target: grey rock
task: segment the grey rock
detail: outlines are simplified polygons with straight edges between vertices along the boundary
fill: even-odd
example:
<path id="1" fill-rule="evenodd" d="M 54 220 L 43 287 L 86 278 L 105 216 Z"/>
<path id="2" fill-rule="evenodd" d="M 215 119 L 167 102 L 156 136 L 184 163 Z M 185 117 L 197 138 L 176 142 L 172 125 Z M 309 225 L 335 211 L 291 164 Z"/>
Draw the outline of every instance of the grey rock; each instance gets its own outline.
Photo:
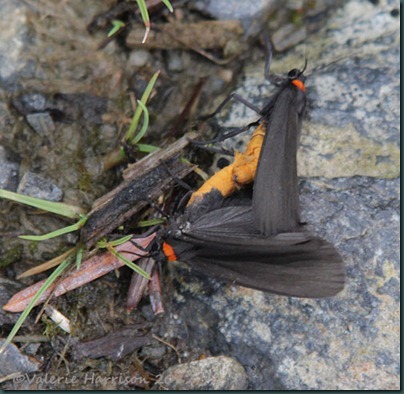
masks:
<path id="1" fill-rule="evenodd" d="M 178 390 L 245 390 L 247 387 L 247 378 L 243 367 L 235 360 L 229 357 L 222 356 L 211 357 L 178 365 L 171 367 L 162 374 L 153 389 Z"/>
<path id="2" fill-rule="evenodd" d="M 186 52 L 178 50 L 172 50 L 167 53 L 167 65 L 168 69 L 172 72 L 180 72 L 182 71 L 188 66 L 189 62 L 189 54 Z"/>
<path id="3" fill-rule="evenodd" d="M 15 294 L 23 288 L 23 285 L 20 283 L 0 276 L 0 305 L 4 306 L 11 298 Z M 18 314 L 11 313 L 7 312 L 2 308 L 0 308 L 0 325 L 3 326 L 13 324 L 15 324 L 18 319 Z"/>
<path id="4" fill-rule="evenodd" d="M 155 359 L 159 360 L 163 357 L 166 352 L 166 350 L 165 346 L 146 346 L 148 347 L 143 347 L 141 351 L 141 356 L 145 357 L 149 359 Z"/>
<path id="5" fill-rule="evenodd" d="M 40 363 L 36 360 L 31 357 L 26 356 L 21 353 L 18 348 L 14 344 L 10 344 L 5 348 L 4 352 L 0 358 L 0 376 L 3 377 L 14 374 L 16 375 L 15 381 L 16 383 L 25 381 L 25 379 L 22 375 L 20 379 L 17 377 L 26 373 L 37 372 L 40 367 Z M 6 341 L 4 340 L 0 340 L 0 347 Z"/>
<path id="6" fill-rule="evenodd" d="M 22 72 L 28 67 L 28 61 L 24 54 L 26 47 L 29 43 L 29 39 L 27 19 L 28 7 L 21 1 L 0 0 L 0 8 L 2 11 L 0 14 L 0 26 L 2 33 L 2 39 L 0 43 L 0 83 L 8 84 L 15 83 L 18 74 Z"/>
<path id="7" fill-rule="evenodd" d="M 17 192 L 23 194 L 38 198 L 47 200 L 52 201 L 61 201 L 63 197 L 63 193 L 61 189 L 57 186 L 49 181 L 34 173 L 30 172 L 26 172 L 21 179 L 18 187 Z"/>
<path id="8" fill-rule="evenodd" d="M 0 189 L 4 189 L 12 191 L 16 190 L 18 182 L 18 175 L 19 167 L 18 163 L 10 162 L 7 159 L 6 152 L 3 146 L 0 146 Z"/>
<path id="9" fill-rule="evenodd" d="M 38 112 L 44 112 L 49 104 L 49 100 L 44 94 L 38 93 L 32 93 L 30 94 L 24 94 L 14 99 L 13 102 L 14 105 L 21 114 L 33 113 Z"/>
<path id="10" fill-rule="evenodd" d="M 88 123 L 102 124 L 102 114 L 106 111 L 107 101 L 105 98 L 83 93 L 73 94 L 57 94 L 25 93 L 14 98 L 12 102 L 15 107 L 22 115 L 27 116 L 27 120 L 36 131 L 43 130 L 42 124 L 45 124 L 45 130 L 49 129 L 54 131 L 53 120 L 59 121 L 66 120 L 70 121 L 81 119 Z"/>
<path id="11" fill-rule="evenodd" d="M 0 189 L 4 189 L 12 191 L 16 191 L 18 181 L 18 177 L 19 165 L 16 163 L 5 161 L 0 163 Z"/>
<path id="12" fill-rule="evenodd" d="M 144 66 L 151 62 L 152 58 L 150 52 L 142 49 L 135 49 L 137 50 L 132 50 L 129 56 L 127 65 L 128 67 L 139 68 Z"/>
<path id="13" fill-rule="evenodd" d="M 271 0 L 259 0 L 252 2 L 246 2 L 242 0 L 218 0 L 214 1 L 210 0 L 201 1 L 195 2 L 194 6 L 203 12 L 209 14 L 212 18 L 225 20 L 236 19 L 252 19 L 257 17 L 270 8 L 274 6 L 276 2 Z"/>
<path id="14" fill-rule="evenodd" d="M 48 112 L 42 112 L 40 113 L 28 114 L 26 118 L 31 127 L 39 134 L 42 135 L 49 135 L 53 133 L 55 129 L 55 125 L 52 118 Z"/>
<path id="15" fill-rule="evenodd" d="M 276 14 L 276 17 L 269 20 L 269 30 L 271 32 L 271 41 L 275 50 L 279 53 L 291 48 L 297 44 L 304 41 L 313 33 L 315 33 L 328 24 L 329 18 L 335 14 L 336 10 L 346 3 L 344 0 L 324 0 L 315 2 L 309 3 L 302 1 L 288 2 L 286 7 L 281 7 Z"/>
<path id="16" fill-rule="evenodd" d="M 274 12 L 279 6 L 278 2 L 274 0 L 257 0 L 248 2 L 241 0 L 205 0 L 203 1 L 191 2 L 191 6 L 199 11 L 208 15 L 212 18 L 220 20 L 240 20 L 243 26 L 247 31 L 248 34 L 256 34 L 260 29 L 261 23 L 266 20 L 269 15 Z"/>
<path id="17" fill-rule="evenodd" d="M 399 259 L 399 180 L 354 177 L 329 180 L 322 178 L 303 180 L 301 186 L 302 217 L 311 229 L 336 245 L 345 260 L 347 275 L 346 287 L 339 295 L 326 299 L 301 299 L 278 296 L 220 282 L 206 276 L 192 272 L 183 264 L 170 265 L 174 283 L 181 283 L 175 295 L 177 319 L 173 324 L 179 337 L 184 338 L 194 351 L 215 353 L 221 350 L 238 360 L 246 370 L 249 378 L 249 389 L 318 390 L 334 390 L 397 389 L 400 385 L 400 360 L 398 343 L 400 338 L 399 287 L 400 264 Z"/>

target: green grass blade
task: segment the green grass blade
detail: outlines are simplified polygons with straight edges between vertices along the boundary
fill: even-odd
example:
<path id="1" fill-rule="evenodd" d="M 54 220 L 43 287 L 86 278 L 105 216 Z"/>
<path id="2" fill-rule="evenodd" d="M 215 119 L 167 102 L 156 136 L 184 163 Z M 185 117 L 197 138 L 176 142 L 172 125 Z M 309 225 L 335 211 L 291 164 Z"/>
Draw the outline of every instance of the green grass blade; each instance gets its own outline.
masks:
<path id="1" fill-rule="evenodd" d="M 46 234 L 36 236 L 34 235 L 24 235 L 18 237 L 25 240 L 36 241 L 42 241 L 57 237 L 58 236 L 78 230 L 84 225 L 88 218 L 87 216 L 83 216 L 79 221 L 74 224 L 60 229 Z"/>
<path id="2" fill-rule="evenodd" d="M 171 13 L 173 12 L 173 8 L 169 0 L 162 0 L 163 4 L 164 3 Z"/>
<path id="3" fill-rule="evenodd" d="M 82 262 L 85 250 L 85 248 L 81 246 L 79 246 L 77 247 L 76 260 L 76 268 L 79 269 Z"/>
<path id="4" fill-rule="evenodd" d="M 133 140 L 129 142 L 133 145 L 135 145 L 143 138 L 146 133 L 149 123 L 149 114 L 148 110 L 144 104 L 139 100 L 137 100 L 138 105 L 142 108 L 143 113 L 144 117 L 144 121 L 141 129 L 139 132 L 133 139 Z"/>
<path id="5" fill-rule="evenodd" d="M 118 239 L 115 239 L 112 241 L 105 242 L 103 246 L 101 246 L 105 248 L 108 246 L 106 245 L 116 246 L 124 244 L 124 243 L 129 241 L 133 236 L 134 235 L 130 234 Z"/>
<path id="6" fill-rule="evenodd" d="M 0 189 L 0 198 L 4 198 L 13 201 L 24 204 L 66 217 L 76 219 L 82 214 L 84 214 L 84 210 L 79 207 L 74 206 L 62 203 L 49 201 L 9 191 L 8 190 Z"/>
<path id="7" fill-rule="evenodd" d="M 125 27 L 125 23 L 119 20 L 113 20 L 112 23 L 113 27 L 112 28 L 109 32 L 107 36 L 110 37 L 118 32 L 121 28 Z"/>
<path id="8" fill-rule="evenodd" d="M 59 265 L 47 279 L 38 291 L 31 301 L 24 310 L 12 329 L 10 333 L 6 339 L 0 350 L 0 355 L 12 340 L 26 319 L 27 317 L 34 307 L 36 303 L 41 296 L 54 282 L 63 272 L 69 265 L 71 261 L 71 255 Z"/>
<path id="9" fill-rule="evenodd" d="M 142 19 L 145 25 L 145 29 L 146 29 L 144 37 L 142 41 L 143 44 L 146 40 L 149 34 L 150 30 L 150 20 L 146 4 L 144 0 L 137 0 L 137 3 L 139 7 L 141 14 Z"/>
<path id="10" fill-rule="evenodd" d="M 151 153 L 156 151 L 160 149 L 159 147 L 153 145 L 145 144 L 138 143 L 136 146 L 139 152 L 146 153 Z"/>
<path id="11" fill-rule="evenodd" d="M 166 219 L 162 218 L 155 218 L 157 219 L 152 219 L 141 221 L 138 224 L 139 227 L 148 227 L 157 225 L 162 224 L 166 222 Z"/>
<path id="12" fill-rule="evenodd" d="M 134 134 L 138 126 L 140 118 L 141 115 L 143 110 L 141 106 L 138 106 L 133 116 L 131 124 L 125 136 L 125 140 L 129 142 L 133 140 L 134 136 Z M 147 101 L 149 98 L 154 86 L 157 79 L 159 75 L 160 71 L 157 71 L 152 77 L 149 82 L 144 92 L 140 101 L 141 101 L 143 105 L 146 105 Z"/>
<path id="13" fill-rule="evenodd" d="M 108 248 L 108 249 L 113 255 L 119 259 L 126 265 L 137 273 L 149 280 L 150 278 L 149 274 L 140 267 L 126 258 L 118 252 L 113 248 Z"/>

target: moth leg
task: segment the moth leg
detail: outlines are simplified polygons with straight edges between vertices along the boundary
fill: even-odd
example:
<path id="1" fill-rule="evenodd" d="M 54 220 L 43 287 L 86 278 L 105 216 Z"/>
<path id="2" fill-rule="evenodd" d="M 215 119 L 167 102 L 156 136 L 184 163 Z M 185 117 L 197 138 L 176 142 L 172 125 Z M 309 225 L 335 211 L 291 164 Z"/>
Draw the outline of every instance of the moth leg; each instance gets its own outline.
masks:
<path id="1" fill-rule="evenodd" d="M 235 136 L 243 132 L 248 130 L 252 127 L 257 126 L 260 120 L 256 121 L 258 122 L 253 122 L 249 124 L 246 126 L 239 128 L 231 128 L 231 131 L 219 137 L 206 141 L 199 141 L 193 140 L 192 143 L 193 144 L 201 146 L 209 144 L 211 144 L 223 141 L 227 139 Z"/>
<path id="2" fill-rule="evenodd" d="M 173 173 L 168 166 L 164 161 L 161 161 L 162 164 L 167 172 L 175 182 L 186 190 L 188 191 L 192 191 L 193 189 L 187 183 L 183 181 L 174 174 Z"/>
<path id="3" fill-rule="evenodd" d="M 233 92 L 234 93 L 229 94 L 217 108 L 213 113 L 204 116 L 199 118 L 199 119 L 204 120 L 208 119 L 214 116 L 220 112 L 229 101 L 233 99 L 237 101 L 246 106 L 258 114 L 262 113 L 261 112 L 261 108 L 258 107 L 247 100 L 238 94 Z"/>

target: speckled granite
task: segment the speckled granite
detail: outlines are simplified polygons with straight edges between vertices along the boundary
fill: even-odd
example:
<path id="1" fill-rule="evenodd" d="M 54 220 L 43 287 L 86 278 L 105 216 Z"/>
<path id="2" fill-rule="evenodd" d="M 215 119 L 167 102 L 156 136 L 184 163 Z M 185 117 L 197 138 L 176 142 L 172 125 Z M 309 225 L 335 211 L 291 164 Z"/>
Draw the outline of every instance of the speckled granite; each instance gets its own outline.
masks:
<path id="1" fill-rule="evenodd" d="M 217 357 L 210 357 L 181 364 L 171 367 L 161 375 L 153 389 L 166 390 L 245 390 L 247 387 L 247 376 L 242 366 L 235 360 L 229 357 L 223 356 Z"/>
<path id="2" fill-rule="evenodd" d="M 346 262 L 347 282 L 345 290 L 335 297 L 321 300 L 299 299 L 271 295 L 249 289 L 224 284 L 189 271 L 185 264 L 172 265 L 172 275 L 177 293 L 168 330 L 183 338 L 197 349 L 207 349 L 213 354 L 226 354 L 236 358 L 247 371 L 250 389 L 321 390 L 390 390 L 400 388 L 400 362 L 399 351 L 400 331 L 399 244 L 400 238 L 399 217 L 399 20 L 392 11 L 400 3 L 381 0 L 377 6 L 365 1 L 350 1 L 331 18 L 324 29 L 285 56 L 274 56 L 272 71 L 283 74 L 293 68 L 303 66 L 305 56 L 309 60 L 307 74 L 308 113 L 303 128 L 298 156 L 303 217 L 316 232 L 335 244 Z M 260 106 L 272 90 L 263 81 L 263 62 L 248 65 L 236 91 Z M 222 114 L 221 124 L 227 127 L 242 126 L 258 117 L 237 102 Z M 239 140 L 225 141 L 226 145 L 242 149 Z"/>
<path id="3" fill-rule="evenodd" d="M 246 368 L 252 389 L 285 389 L 289 390 L 318 389 L 328 390 L 397 389 L 399 385 L 399 341 L 400 337 L 399 310 L 399 181 L 356 177 L 330 180 L 322 178 L 302 181 L 301 195 L 303 216 L 315 231 L 334 243 L 343 256 L 347 266 L 347 282 L 345 290 L 335 297 L 321 300 L 289 298 L 267 294 L 249 289 L 220 283 L 189 271 L 183 263 L 172 266 L 174 282 L 179 283 L 175 313 L 179 317 L 172 321 L 174 330 L 192 346 L 206 348 L 214 354 L 227 349 L 227 355 L 233 356 Z"/>

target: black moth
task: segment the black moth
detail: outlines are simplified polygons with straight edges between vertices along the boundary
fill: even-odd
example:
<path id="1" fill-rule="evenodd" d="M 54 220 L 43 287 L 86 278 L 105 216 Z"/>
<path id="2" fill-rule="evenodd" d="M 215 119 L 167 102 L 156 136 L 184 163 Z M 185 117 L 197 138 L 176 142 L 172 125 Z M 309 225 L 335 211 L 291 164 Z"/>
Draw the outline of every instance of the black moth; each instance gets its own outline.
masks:
<path id="1" fill-rule="evenodd" d="M 193 269 L 208 275 L 244 286 L 286 296 L 317 298 L 333 296 L 343 289 L 345 280 L 345 268 L 341 257 L 332 244 L 306 230 L 300 219 L 300 213 L 296 156 L 302 121 L 306 100 L 303 72 L 295 69 L 288 73 L 288 78 L 278 84 L 279 89 L 262 111 L 260 122 L 265 122 L 266 134 L 261 151 L 253 189 L 252 199 L 244 200 L 230 199 L 230 205 L 214 209 L 191 221 L 187 212 L 172 222 L 165 236 L 164 250 L 171 260 L 177 259 L 186 263 Z"/>

